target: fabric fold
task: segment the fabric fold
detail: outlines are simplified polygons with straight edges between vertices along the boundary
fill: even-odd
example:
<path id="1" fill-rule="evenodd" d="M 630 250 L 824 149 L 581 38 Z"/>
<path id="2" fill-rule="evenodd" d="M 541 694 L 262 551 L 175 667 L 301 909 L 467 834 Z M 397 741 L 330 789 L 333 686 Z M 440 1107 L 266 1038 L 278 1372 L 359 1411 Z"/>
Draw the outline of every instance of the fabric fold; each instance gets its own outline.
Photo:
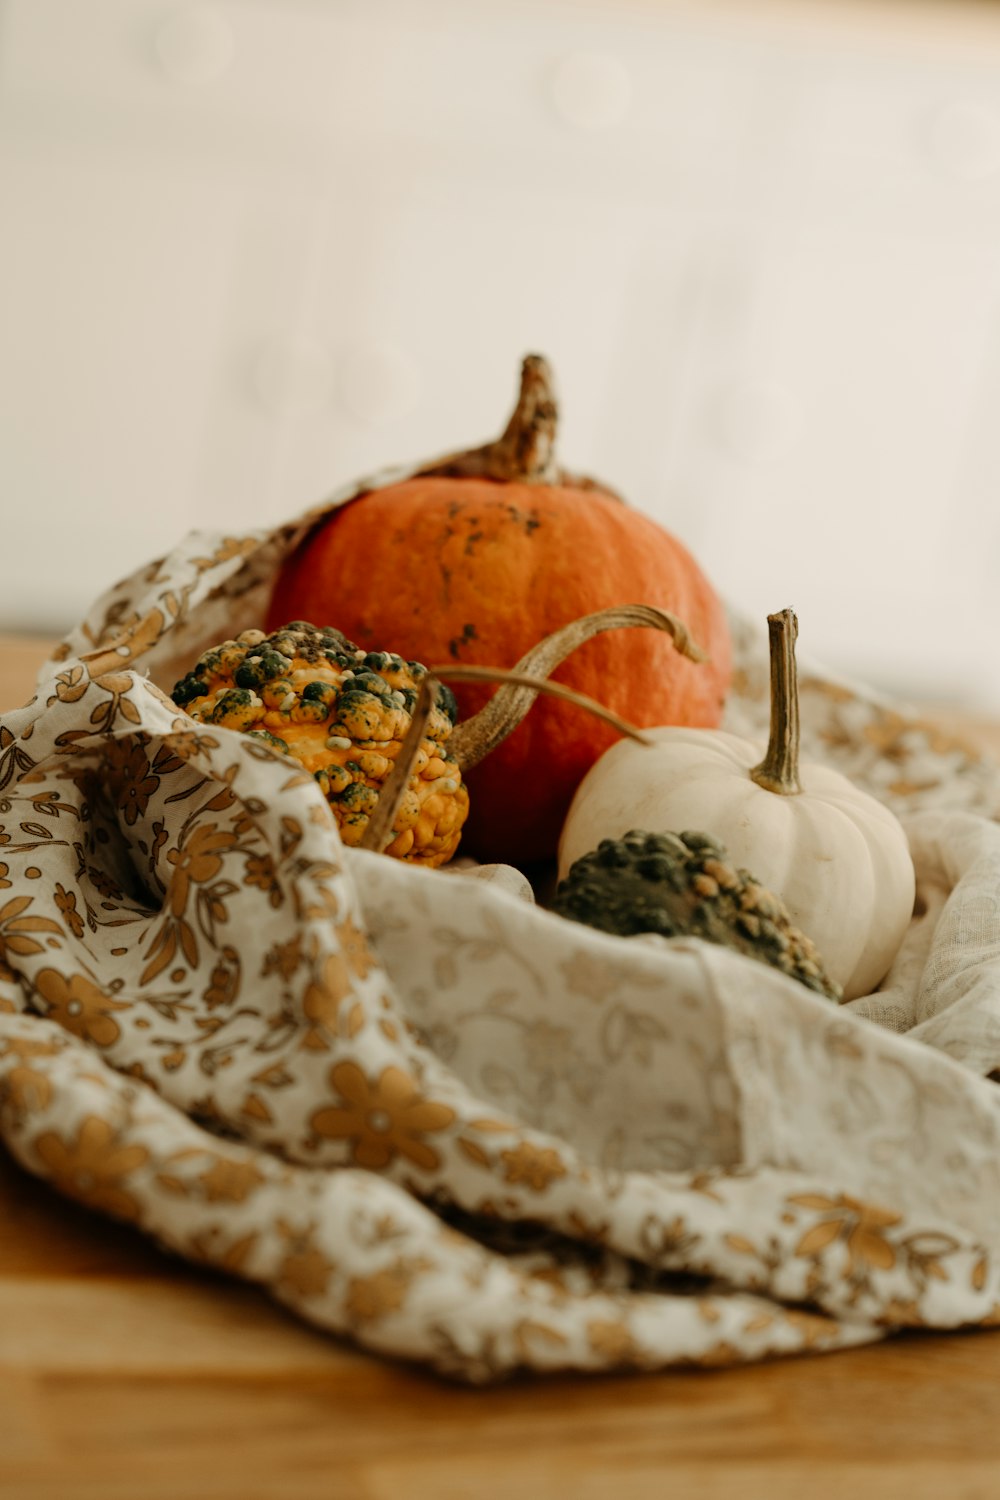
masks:
<path id="1" fill-rule="evenodd" d="M 1000 770 L 888 705 L 816 673 L 803 678 L 803 752 L 832 762 L 905 816 L 918 876 L 919 910 L 882 990 L 839 1010 L 760 962 L 692 940 L 615 939 L 535 906 L 518 871 L 435 872 L 344 847 L 317 783 L 282 756 L 231 731 L 194 724 L 166 696 L 174 679 L 204 647 L 259 621 L 275 566 L 315 515 L 273 532 L 238 537 L 197 534 L 105 595 L 43 671 L 35 698 L 0 721 L 0 1136 L 21 1163 L 93 1209 L 131 1222 L 177 1253 L 258 1283 L 318 1327 L 471 1382 L 514 1371 L 711 1365 L 870 1341 L 901 1327 L 991 1326 L 1000 1316 L 1000 1117 L 990 1073 L 1000 1066 Z M 751 734 L 766 721 L 766 646 L 760 634 L 734 620 L 738 670 L 729 726 Z"/>

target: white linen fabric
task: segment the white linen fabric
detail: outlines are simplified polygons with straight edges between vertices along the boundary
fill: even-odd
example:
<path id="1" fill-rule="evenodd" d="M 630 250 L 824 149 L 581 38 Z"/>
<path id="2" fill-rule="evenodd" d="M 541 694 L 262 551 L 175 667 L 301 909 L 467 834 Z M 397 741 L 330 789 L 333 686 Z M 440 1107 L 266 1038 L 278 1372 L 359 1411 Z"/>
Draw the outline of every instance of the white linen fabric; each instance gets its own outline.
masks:
<path id="1" fill-rule="evenodd" d="M 345 847 L 314 780 L 240 734 L 190 722 L 165 694 L 202 648 L 259 622 L 274 568 L 314 516 L 272 533 L 237 537 L 196 534 L 103 597 L 43 671 L 32 702 L 0 719 L 0 1136 L 22 1164 L 94 1209 L 131 1221 L 178 1252 L 262 1284 L 313 1324 L 466 1380 L 490 1380 L 512 1371 L 710 1365 L 871 1341 L 902 1327 L 951 1328 L 1000 1322 L 1000 1046 L 1000 768 L 865 691 L 811 670 L 801 677 L 803 753 L 837 766 L 903 817 L 918 874 L 918 912 L 880 992 L 837 1008 L 767 966 L 694 940 L 618 939 L 569 922 L 534 904 L 525 878 L 503 867 L 430 871 Z M 733 620 L 737 673 L 725 727 L 763 734 L 768 670 L 765 632 Z"/>

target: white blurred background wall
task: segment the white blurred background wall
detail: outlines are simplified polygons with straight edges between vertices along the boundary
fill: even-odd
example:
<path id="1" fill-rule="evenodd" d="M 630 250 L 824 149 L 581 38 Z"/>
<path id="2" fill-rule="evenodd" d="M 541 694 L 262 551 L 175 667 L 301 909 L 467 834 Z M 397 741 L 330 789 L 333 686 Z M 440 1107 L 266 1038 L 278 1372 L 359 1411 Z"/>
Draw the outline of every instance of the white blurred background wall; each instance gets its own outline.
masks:
<path id="1" fill-rule="evenodd" d="M 298 513 L 354 474 L 488 437 L 505 421 L 522 352 L 547 352 L 560 380 L 564 461 L 602 476 L 684 538 L 730 601 L 760 615 L 789 603 L 799 610 L 802 648 L 835 668 L 907 695 L 1000 711 L 1000 5 L 808 0 L 235 0 L 3 0 L 0 12 L 0 630 L 57 632 L 81 615 L 97 592 L 195 526 L 242 529 Z"/>

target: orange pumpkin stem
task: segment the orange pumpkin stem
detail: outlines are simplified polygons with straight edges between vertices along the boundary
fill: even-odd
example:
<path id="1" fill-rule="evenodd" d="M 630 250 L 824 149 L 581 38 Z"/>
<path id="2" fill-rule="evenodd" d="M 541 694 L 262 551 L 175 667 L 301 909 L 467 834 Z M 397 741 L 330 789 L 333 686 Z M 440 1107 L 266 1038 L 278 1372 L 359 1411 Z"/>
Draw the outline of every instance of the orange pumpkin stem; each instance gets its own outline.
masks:
<path id="1" fill-rule="evenodd" d="M 479 447 L 447 455 L 417 470 L 419 475 L 458 478 L 485 478 L 501 482 L 554 485 L 560 483 L 561 477 L 555 454 L 558 414 L 552 372 L 546 358 L 531 353 L 522 360 L 520 388 L 515 408 L 501 437 Z"/>
<path id="2" fill-rule="evenodd" d="M 451 478 L 485 478 L 496 482 L 555 486 L 566 485 L 585 490 L 595 489 L 624 503 L 608 485 L 586 476 L 572 474 L 558 465 L 556 455 L 558 408 L 552 371 L 548 361 L 539 354 L 528 354 L 522 361 L 519 392 L 513 412 L 501 437 L 479 447 L 445 455 L 418 469 L 415 475 Z"/>
<path id="3" fill-rule="evenodd" d="M 795 646 L 798 630 L 797 617 L 790 608 L 768 616 L 770 660 L 770 733 L 767 751 L 761 763 L 750 772 L 752 780 L 764 789 L 782 795 L 794 795 L 802 791 L 799 775 L 799 708 Z"/>
<path id="4" fill-rule="evenodd" d="M 507 481 L 541 484 L 558 483 L 559 475 L 555 452 L 558 420 L 558 409 L 551 368 L 543 356 L 531 354 L 523 358 L 519 394 L 515 408 L 500 439 L 490 446 L 495 473 L 491 476 Z"/>

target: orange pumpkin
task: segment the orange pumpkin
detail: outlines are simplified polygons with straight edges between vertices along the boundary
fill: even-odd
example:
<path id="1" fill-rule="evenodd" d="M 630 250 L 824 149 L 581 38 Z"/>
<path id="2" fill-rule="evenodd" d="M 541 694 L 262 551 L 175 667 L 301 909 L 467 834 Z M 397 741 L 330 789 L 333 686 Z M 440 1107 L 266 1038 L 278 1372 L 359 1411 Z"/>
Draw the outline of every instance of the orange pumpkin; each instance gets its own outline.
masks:
<path id="1" fill-rule="evenodd" d="M 558 470 L 554 456 L 556 410 L 546 361 L 531 355 L 524 361 L 520 400 L 499 442 L 436 462 L 402 482 L 368 492 L 327 515 L 280 571 L 270 606 L 268 629 L 293 618 L 333 625 L 363 646 L 371 643 L 429 664 L 450 662 L 512 667 L 540 638 L 585 614 L 619 604 L 651 603 L 680 617 L 711 660 L 698 664 L 679 654 L 669 638 L 654 630 L 609 631 L 585 643 L 554 675 L 640 727 L 669 723 L 713 728 L 719 723 L 730 676 L 730 643 L 724 607 L 688 550 L 658 524 L 594 483 Z M 538 702 L 519 728 L 468 775 L 473 805 L 462 848 L 481 859 L 519 863 L 553 856 L 573 791 L 616 734 L 574 706 L 548 698 Z M 456 689 L 462 719 L 477 711 L 492 690 L 472 685 Z"/>

